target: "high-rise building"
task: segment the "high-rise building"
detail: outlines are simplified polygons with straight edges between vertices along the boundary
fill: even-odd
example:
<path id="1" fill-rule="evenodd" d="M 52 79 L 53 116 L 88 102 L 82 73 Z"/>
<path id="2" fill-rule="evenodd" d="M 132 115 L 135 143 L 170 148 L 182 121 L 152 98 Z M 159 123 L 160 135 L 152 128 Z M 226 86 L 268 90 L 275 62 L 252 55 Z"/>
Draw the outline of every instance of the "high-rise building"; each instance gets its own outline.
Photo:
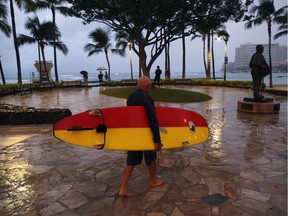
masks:
<path id="1" fill-rule="evenodd" d="M 256 52 L 256 48 L 257 44 L 247 43 L 246 43 L 235 49 L 235 59 L 234 70 L 232 71 L 239 72 L 250 72 L 249 63 L 253 54 Z M 287 46 L 281 46 L 277 43 L 275 44 L 271 44 L 271 54 L 272 66 L 276 66 L 280 64 L 287 64 Z M 264 46 L 264 50 L 263 54 L 269 66 L 269 45 L 267 44 L 261 44 Z M 278 71 L 277 67 L 272 67 L 274 71 Z"/>

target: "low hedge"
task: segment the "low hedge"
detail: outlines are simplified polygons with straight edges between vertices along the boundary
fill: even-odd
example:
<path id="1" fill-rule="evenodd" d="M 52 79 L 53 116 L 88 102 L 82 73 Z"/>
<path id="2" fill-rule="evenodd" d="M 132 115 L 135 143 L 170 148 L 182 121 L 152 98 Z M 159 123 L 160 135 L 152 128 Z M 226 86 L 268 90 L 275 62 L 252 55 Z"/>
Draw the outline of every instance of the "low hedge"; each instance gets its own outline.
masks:
<path id="1" fill-rule="evenodd" d="M 253 82 L 251 81 L 230 80 L 222 81 L 224 80 L 217 80 L 197 79 L 191 79 L 191 83 L 184 84 L 187 85 L 193 85 L 214 86 L 233 87 L 248 88 L 253 88 Z M 5 85 L 0 85 L 0 96 L 2 95 L 12 94 L 14 91 L 14 89 L 19 88 L 20 84 L 7 84 Z M 177 84 L 175 79 L 164 79 L 162 82 L 163 85 L 184 85 L 182 84 Z M 109 81 L 104 83 L 105 86 L 118 86 L 122 85 L 121 81 Z M 32 83 L 31 86 L 32 90 L 36 89 L 40 85 L 36 83 Z M 61 88 L 61 84 L 59 83 L 55 83 L 55 87 L 57 88 Z M 262 88 L 266 89 L 266 86 L 263 82 Z"/>

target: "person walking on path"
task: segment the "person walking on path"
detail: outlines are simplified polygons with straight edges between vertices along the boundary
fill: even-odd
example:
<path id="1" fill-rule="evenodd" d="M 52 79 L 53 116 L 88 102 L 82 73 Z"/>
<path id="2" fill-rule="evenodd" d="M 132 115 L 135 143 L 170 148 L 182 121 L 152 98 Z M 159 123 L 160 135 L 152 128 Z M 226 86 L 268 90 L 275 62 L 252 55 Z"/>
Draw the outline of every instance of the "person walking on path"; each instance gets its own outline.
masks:
<path id="1" fill-rule="evenodd" d="M 251 69 L 251 73 L 253 81 L 254 99 L 254 100 L 258 101 L 263 99 L 264 98 L 260 93 L 261 83 L 263 78 L 270 73 L 270 69 L 262 53 L 263 53 L 264 49 L 263 45 L 257 45 L 256 48 L 256 53 L 253 54 L 250 61 L 249 66 Z"/>
<path id="2" fill-rule="evenodd" d="M 154 83 L 158 82 L 159 85 L 160 83 L 160 77 L 162 73 L 162 71 L 158 65 L 156 71 L 155 69 L 155 74 Z"/>
<path id="3" fill-rule="evenodd" d="M 138 81 L 138 88 L 134 93 L 130 94 L 127 100 L 127 106 L 144 106 L 152 133 L 153 135 L 153 139 L 155 150 L 147 151 L 127 151 L 127 165 L 124 171 L 121 188 L 118 195 L 128 197 L 135 195 L 132 193 L 127 191 L 127 184 L 135 166 L 141 164 L 144 155 L 145 162 L 148 167 L 150 178 L 150 187 L 156 187 L 164 184 L 165 182 L 164 180 L 156 178 L 156 155 L 157 157 L 156 151 L 160 151 L 162 146 L 158 122 L 155 111 L 155 107 L 154 102 L 152 98 L 148 93 L 150 92 L 152 85 L 150 78 L 146 76 L 141 76 Z M 134 144 L 137 145 L 137 143 Z"/>

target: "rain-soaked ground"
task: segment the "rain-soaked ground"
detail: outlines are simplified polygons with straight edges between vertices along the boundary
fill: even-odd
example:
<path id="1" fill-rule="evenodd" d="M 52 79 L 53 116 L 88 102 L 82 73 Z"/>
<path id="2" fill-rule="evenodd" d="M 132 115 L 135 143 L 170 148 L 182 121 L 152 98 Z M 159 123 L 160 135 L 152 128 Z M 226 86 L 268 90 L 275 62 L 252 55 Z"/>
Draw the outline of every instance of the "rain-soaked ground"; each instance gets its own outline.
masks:
<path id="1" fill-rule="evenodd" d="M 155 103 L 160 106 L 178 107 L 195 111 L 203 115 L 209 124 L 211 138 L 202 144 L 192 147 L 170 150 L 163 150 L 158 155 L 158 176 L 165 180 L 166 184 L 160 187 L 151 189 L 149 186 L 148 173 L 144 165 L 137 166 L 127 187 L 137 195 L 131 198 L 122 198 L 117 195 L 120 186 L 126 158 L 125 152 L 88 149 L 67 144 L 54 138 L 52 132 L 52 125 L 0 126 L 0 215 L 44 215 L 80 216 L 99 215 L 132 215 L 163 216 L 167 215 L 180 216 L 184 215 L 207 216 L 235 216 L 239 215 L 250 216 L 258 215 L 277 216 L 287 215 L 287 97 L 267 95 L 280 103 L 280 114 L 256 114 L 237 112 L 237 101 L 252 95 L 251 91 L 244 89 L 216 87 L 177 87 L 189 90 L 202 92 L 214 97 L 210 101 L 198 103 Z M 93 88 L 75 88 L 37 92 L 23 96 L 19 95 L 0 98 L 0 103 L 5 103 L 42 108 L 50 107 L 69 108 L 73 114 L 93 108 L 98 108 L 118 106 L 125 106 L 125 100 L 106 96 L 99 94 L 100 87 Z"/>

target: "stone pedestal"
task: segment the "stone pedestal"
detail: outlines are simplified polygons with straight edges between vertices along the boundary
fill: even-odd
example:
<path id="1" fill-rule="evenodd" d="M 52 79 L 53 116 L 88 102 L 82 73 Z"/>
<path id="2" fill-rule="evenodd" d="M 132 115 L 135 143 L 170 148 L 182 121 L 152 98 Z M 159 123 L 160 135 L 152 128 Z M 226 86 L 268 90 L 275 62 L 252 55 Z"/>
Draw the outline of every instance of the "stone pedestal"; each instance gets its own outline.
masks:
<path id="1" fill-rule="evenodd" d="M 274 113 L 278 113 L 280 109 L 280 103 L 278 103 L 274 102 L 273 98 L 265 98 L 262 100 L 256 100 L 252 98 L 244 98 L 243 101 L 238 101 L 238 103 L 237 110 L 240 111 L 254 113 L 265 113 L 269 114 Z"/>

